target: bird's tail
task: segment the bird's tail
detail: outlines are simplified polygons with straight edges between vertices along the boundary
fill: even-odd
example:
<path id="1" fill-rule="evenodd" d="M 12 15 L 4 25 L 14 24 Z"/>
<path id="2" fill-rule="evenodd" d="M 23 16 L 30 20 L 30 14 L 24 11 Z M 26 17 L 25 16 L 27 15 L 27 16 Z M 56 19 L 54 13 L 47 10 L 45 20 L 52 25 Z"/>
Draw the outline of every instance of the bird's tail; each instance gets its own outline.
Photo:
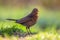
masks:
<path id="1" fill-rule="evenodd" d="M 14 21 L 18 21 L 15 19 L 5 19 L 7 20 Z"/>

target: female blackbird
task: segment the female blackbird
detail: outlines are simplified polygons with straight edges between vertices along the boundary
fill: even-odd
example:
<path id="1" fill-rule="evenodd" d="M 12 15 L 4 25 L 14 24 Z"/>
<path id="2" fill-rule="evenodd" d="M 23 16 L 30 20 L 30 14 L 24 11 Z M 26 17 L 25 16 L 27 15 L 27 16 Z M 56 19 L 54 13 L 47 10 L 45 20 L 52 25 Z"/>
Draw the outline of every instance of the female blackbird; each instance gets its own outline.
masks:
<path id="1" fill-rule="evenodd" d="M 36 8 L 34 8 L 30 14 L 25 17 L 21 19 L 6 19 L 8 20 L 15 21 L 15 22 L 23 25 L 26 26 L 27 32 L 30 33 L 32 33 L 30 31 L 30 27 L 36 23 L 38 17 L 37 13 L 38 15 L 38 9 Z"/>

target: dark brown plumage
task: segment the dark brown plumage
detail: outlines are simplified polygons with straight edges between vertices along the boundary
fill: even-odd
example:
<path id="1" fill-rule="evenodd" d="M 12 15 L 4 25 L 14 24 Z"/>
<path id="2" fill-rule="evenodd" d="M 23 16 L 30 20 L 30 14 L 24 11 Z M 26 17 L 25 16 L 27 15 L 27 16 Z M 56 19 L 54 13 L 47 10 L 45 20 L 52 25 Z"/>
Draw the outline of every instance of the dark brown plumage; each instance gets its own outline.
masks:
<path id="1" fill-rule="evenodd" d="M 16 20 L 14 19 L 6 19 L 8 20 L 17 21 L 15 22 L 23 25 L 27 27 L 26 28 L 28 32 L 29 34 L 30 31 L 30 27 L 36 23 L 38 16 L 37 17 L 38 11 L 38 9 L 36 8 L 34 8 L 31 13 L 27 16 L 21 19 Z M 29 30 L 29 31 L 28 31 L 28 30 Z"/>

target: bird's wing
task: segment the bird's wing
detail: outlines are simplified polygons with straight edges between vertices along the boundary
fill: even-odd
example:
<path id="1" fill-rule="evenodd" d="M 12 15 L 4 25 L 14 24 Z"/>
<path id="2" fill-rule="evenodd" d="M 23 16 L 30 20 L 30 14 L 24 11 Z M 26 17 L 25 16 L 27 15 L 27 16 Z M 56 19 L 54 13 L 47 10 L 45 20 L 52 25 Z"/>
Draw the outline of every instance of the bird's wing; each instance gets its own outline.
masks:
<path id="1" fill-rule="evenodd" d="M 25 17 L 16 21 L 18 23 L 24 23 L 31 20 L 31 18 L 29 17 Z"/>

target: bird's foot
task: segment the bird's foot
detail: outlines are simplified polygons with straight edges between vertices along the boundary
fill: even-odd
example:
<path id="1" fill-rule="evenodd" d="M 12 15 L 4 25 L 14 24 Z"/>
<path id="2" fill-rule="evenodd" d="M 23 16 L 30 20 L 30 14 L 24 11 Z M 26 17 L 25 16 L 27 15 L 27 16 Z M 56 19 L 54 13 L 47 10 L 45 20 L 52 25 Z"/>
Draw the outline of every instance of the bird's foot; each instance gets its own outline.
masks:
<path id="1" fill-rule="evenodd" d="M 31 35 L 33 34 L 30 32 L 26 34 Z"/>

